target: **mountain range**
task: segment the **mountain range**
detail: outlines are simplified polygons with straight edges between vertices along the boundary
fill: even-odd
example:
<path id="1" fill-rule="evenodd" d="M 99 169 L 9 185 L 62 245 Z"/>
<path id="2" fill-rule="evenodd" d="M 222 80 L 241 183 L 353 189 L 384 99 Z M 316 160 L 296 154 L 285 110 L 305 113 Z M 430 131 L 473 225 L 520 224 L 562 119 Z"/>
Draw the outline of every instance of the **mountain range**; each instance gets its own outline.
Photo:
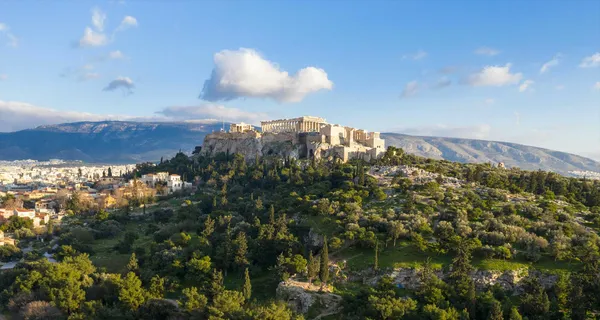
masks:
<path id="1" fill-rule="evenodd" d="M 49 159 L 80 160 L 93 163 L 127 163 L 147 161 L 157 161 L 162 157 L 167 158 L 179 151 L 188 153 L 201 144 L 206 134 L 221 129 L 223 124 L 212 124 L 188 122 L 144 122 L 122 121 L 103 121 L 99 122 L 80 122 L 41 126 L 36 128 L 7 133 L 0 133 L 0 160 L 15 160 L 24 159 L 45 160 Z M 503 162 L 508 167 L 518 167 L 529 170 L 542 169 L 568 175 L 570 171 L 591 171 L 600 172 L 600 163 L 582 156 L 530 146 L 504 142 L 455 138 L 414 136 L 395 133 L 381 133 L 382 138 L 386 139 L 386 145 L 400 147 L 409 153 L 431 158 L 462 162 Z"/>

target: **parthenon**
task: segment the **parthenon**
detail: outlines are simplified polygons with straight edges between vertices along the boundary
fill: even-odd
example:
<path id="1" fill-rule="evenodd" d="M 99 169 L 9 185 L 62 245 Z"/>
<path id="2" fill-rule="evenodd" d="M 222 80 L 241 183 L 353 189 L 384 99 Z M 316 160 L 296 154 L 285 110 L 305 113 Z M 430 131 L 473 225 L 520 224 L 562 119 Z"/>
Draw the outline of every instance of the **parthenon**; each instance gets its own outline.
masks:
<path id="1" fill-rule="evenodd" d="M 326 120 L 322 118 L 318 117 L 306 116 L 290 119 L 285 119 L 265 121 L 261 121 L 261 126 L 262 132 L 271 132 L 275 133 L 286 132 L 319 132 L 321 128 L 327 124 Z"/>

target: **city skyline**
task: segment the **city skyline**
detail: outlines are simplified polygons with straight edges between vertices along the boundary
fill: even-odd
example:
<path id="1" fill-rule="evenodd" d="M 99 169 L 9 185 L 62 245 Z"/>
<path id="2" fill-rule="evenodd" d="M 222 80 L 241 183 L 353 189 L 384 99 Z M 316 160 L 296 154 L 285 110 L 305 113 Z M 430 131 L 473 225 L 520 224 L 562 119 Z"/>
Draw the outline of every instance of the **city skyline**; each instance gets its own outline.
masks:
<path id="1" fill-rule="evenodd" d="M 194 121 L 221 120 L 257 124 L 262 120 L 312 115 L 324 117 L 331 123 L 341 123 L 374 131 L 506 141 L 575 153 L 600 160 L 600 44 L 599 21 L 600 2 L 582 1 L 568 2 L 557 1 L 516 3 L 457 1 L 347 2 L 343 6 L 338 2 L 279 3 L 269 2 L 175 2 L 93 1 L 36 3 L 35 10 L 26 2 L 0 2 L 0 133 L 42 125 L 85 120 Z"/>

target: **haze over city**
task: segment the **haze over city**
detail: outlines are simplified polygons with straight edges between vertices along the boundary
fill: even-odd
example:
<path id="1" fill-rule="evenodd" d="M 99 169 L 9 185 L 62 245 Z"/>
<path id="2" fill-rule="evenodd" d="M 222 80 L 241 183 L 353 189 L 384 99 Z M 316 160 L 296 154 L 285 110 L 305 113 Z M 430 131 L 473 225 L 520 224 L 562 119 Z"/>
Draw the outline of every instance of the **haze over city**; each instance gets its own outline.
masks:
<path id="1" fill-rule="evenodd" d="M 333 122 L 385 132 L 509 141 L 564 151 L 600 159 L 600 26 L 598 21 L 599 1 L 534 1 L 520 2 L 432 1 L 318 2 L 160 1 L 147 2 L 137 1 L 56 1 L 36 3 L 35 11 L 27 1 L 0 2 L 0 131 L 9 132 L 41 125 L 83 120 L 240 121 L 258 124 L 260 120 L 312 115 L 321 116 Z"/>

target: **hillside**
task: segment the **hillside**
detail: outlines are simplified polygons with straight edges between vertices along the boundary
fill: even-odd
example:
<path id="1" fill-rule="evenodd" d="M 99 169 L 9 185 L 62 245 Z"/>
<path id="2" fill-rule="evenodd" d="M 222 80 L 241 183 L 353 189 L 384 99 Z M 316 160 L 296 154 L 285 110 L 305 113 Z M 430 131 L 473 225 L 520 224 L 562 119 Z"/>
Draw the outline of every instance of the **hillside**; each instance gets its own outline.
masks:
<path id="1" fill-rule="evenodd" d="M 483 164 L 469 164 L 434 160 L 403 154 L 393 148 L 374 163 L 294 160 L 268 155 L 246 164 L 239 156 L 206 157 L 200 154 L 191 157 L 181 154 L 153 166 L 138 164 L 136 174 L 163 172 L 175 173 L 194 183 L 196 187 L 164 197 L 140 197 L 144 192 L 128 197 L 104 211 L 98 203 L 76 194 L 69 202 L 73 212 L 49 232 L 51 223 L 32 232 L 15 218 L 0 226 L 19 235 L 18 247 L 9 244 L 0 248 L 0 260 L 13 270 L 0 274 L 0 311 L 10 312 L 11 319 L 34 319 L 24 317 L 43 306 L 48 319 L 66 319 L 67 314 L 77 314 L 79 319 L 246 319 L 250 320 L 351 319 L 585 319 L 586 312 L 597 314 L 600 304 L 598 281 L 600 272 L 600 181 L 571 178 L 542 171 L 507 170 Z M 65 292 L 70 295 L 50 295 L 45 293 Z M 140 180 L 136 188 L 146 188 Z"/>
<path id="2" fill-rule="evenodd" d="M 88 162 L 111 162 L 116 163 L 150 161 L 156 161 L 163 157 L 170 157 L 180 150 L 188 151 L 201 144 L 206 134 L 221 129 L 222 124 L 210 124 L 163 122 L 133 122 L 106 121 L 102 122 L 82 122 L 43 126 L 33 129 L 9 133 L 0 133 L 0 160 L 32 159 L 39 160 L 58 158 L 69 160 L 82 160 Z M 542 169 L 566 174 L 572 170 L 593 171 L 600 172 L 600 163 L 587 158 L 567 153 L 510 143 L 468 139 L 411 136 L 393 133 L 382 133 L 387 145 L 403 148 L 406 152 L 425 157 L 462 162 L 503 162 L 510 167 L 515 166 L 530 170 Z"/>

